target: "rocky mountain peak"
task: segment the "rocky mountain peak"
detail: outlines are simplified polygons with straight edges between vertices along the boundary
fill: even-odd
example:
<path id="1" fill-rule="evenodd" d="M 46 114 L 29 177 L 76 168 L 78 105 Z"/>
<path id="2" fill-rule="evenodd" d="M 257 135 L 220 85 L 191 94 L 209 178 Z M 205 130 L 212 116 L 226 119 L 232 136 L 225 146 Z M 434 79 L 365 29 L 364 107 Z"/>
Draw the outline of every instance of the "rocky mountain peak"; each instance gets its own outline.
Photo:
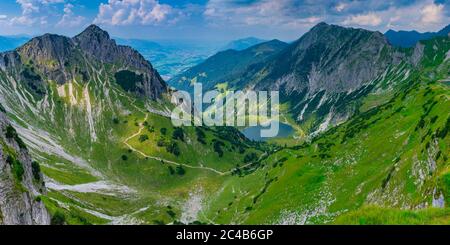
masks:
<path id="1" fill-rule="evenodd" d="M 322 22 L 315 26 L 308 32 L 284 50 L 271 62 L 267 66 L 267 70 L 272 70 L 273 72 L 264 78 L 257 86 L 261 88 L 268 86 L 280 86 L 287 82 L 289 86 L 285 87 L 287 93 L 294 91 L 298 92 L 306 89 L 310 93 L 314 93 L 320 90 L 324 90 L 328 92 L 344 92 L 356 89 L 366 82 L 368 82 L 382 71 L 391 61 L 385 59 L 381 51 L 385 48 L 389 50 L 390 46 L 383 34 L 361 29 L 349 28 L 326 24 Z M 293 79 L 283 79 L 289 77 Z"/>
<path id="2" fill-rule="evenodd" d="M 117 45 L 107 32 L 95 25 L 91 25 L 82 32 L 73 38 L 51 34 L 47 34 L 34 38 L 15 51 L 7 54 L 1 54 L 0 57 L 7 57 L 0 60 L 0 67 L 5 67 L 2 69 L 15 69 L 18 75 L 17 79 L 24 81 L 38 94 L 45 94 L 45 81 L 50 80 L 63 84 L 76 78 L 81 77 L 84 83 L 90 80 L 89 75 L 92 64 L 104 65 L 105 64 L 114 64 L 114 70 L 110 70 L 112 76 L 119 71 L 124 70 L 135 73 L 135 77 L 140 79 L 126 82 L 134 84 L 126 86 L 127 90 L 146 97 L 154 98 L 159 98 L 161 94 L 167 92 L 167 86 L 158 73 L 146 59 L 135 50 L 130 47 L 126 46 Z M 118 81 L 119 85 L 124 84 Z"/>
<path id="3" fill-rule="evenodd" d="M 132 48 L 127 46 L 117 45 L 115 40 L 111 39 L 108 33 L 95 25 L 90 25 L 81 33 L 72 39 L 75 44 L 87 55 L 92 59 L 105 63 L 112 63 L 121 66 L 118 70 L 129 70 L 136 73 L 137 77 L 142 75 L 143 79 L 142 84 L 137 84 L 137 86 L 132 86 L 134 91 L 141 95 L 143 94 L 152 98 L 156 98 L 158 97 L 167 90 L 167 86 L 158 73 L 146 59 L 138 52 Z"/>
<path id="4" fill-rule="evenodd" d="M 84 51 L 102 61 L 107 62 L 111 62 L 120 57 L 115 57 L 118 53 L 118 47 L 113 39 L 112 40 L 107 32 L 103 30 L 99 27 L 95 25 L 91 25 L 78 35 L 73 38 L 73 41 Z"/>
<path id="5" fill-rule="evenodd" d="M 17 49 L 22 56 L 32 60 L 39 61 L 58 60 L 58 61 L 62 60 L 69 55 L 73 48 L 73 44 L 71 39 L 63 36 L 51 34 L 45 34 L 45 35 L 33 38 L 28 42 L 22 46 Z"/>
<path id="6" fill-rule="evenodd" d="M 77 35 L 77 37 L 97 37 L 103 39 L 110 39 L 109 33 L 102 29 L 98 26 L 94 24 L 92 24 L 88 26 L 84 31 Z"/>
<path id="7" fill-rule="evenodd" d="M 357 28 L 344 27 L 336 25 L 329 24 L 322 22 L 315 26 L 308 32 L 297 41 L 297 43 L 310 44 L 318 42 L 328 43 L 328 45 L 338 45 L 344 43 L 348 41 L 352 41 L 355 43 L 359 43 L 367 41 L 372 39 L 377 42 L 381 43 L 384 45 L 388 44 L 386 37 L 381 33 L 377 31 L 371 31 L 363 29 Z"/>

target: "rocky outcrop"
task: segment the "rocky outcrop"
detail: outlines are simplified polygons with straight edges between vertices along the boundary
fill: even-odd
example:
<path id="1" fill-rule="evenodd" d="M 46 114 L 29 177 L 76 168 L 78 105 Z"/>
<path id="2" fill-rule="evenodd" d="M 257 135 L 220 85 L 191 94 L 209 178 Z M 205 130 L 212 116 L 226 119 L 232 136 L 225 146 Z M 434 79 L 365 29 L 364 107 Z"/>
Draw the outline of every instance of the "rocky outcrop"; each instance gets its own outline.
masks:
<path id="1" fill-rule="evenodd" d="M 50 216 L 43 203 L 39 196 L 46 193 L 42 175 L 38 163 L 32 161 L 24 144 L 10 124 L 4 113 L 0 111 L 0 207 L 0 224 L 13 225 L 43 225 L 50 224 Z"/>
<path id="2" fill-rule="evenodd" d="M 147 60 L 135 50 L 126 46 L 117 45 L 115 41 L 110 38 L 109 34 L 95 25 L 91 25 L 84 31 L 73 38 L 66 37 L 52 34 L 47 34 L 34 38 L 14 51 L 0 54 L 0 68 L 4 70 L 15 71 L 13 75 L 20 81 L 24 81 L 34 91 L 38 94 L 42 94 L 46 92 L 45 85 L 45 80 L 51 80 L 61 84 L 77 79 L 87 83 L 92 76 L 96 76 L 97 70 L 102 68 L 104 64 L 109 64 L 111 68 L 107 72 L 115 73 L 122 70 L 126 70 L 137 73 L 144 78 L 137 81 L 128 81 L 135 84 L 129 86 L 135 94 L 153 99 L 159 98 L 163 93 L 167 92 L 167 86 L 158 73 Z"/>
<path id="3" fill-rule="evenodd" d="M 347 28 L 323 23 L 319 23 L 299 39 L 280 52 L 267 62 L 250 67 L 243 75 L 236 79 L 235 86 L 253 89 L 259 91 L 280 91 L 280 100 L 291 105 L 290 112 L 300 124 L 306 121 L 313 115 L 315 119 L 311 130 L 317 132 L 325 130 L 329 127 L 340 123 L 346 120 L 353 114 L 355 109 L 352 103 L 369 91 L 368 86 L 391 66 L 399 63 L 405 58 L 390 45 L 383 34 L 362 29 Z"/>
<path id="4" fill-rule="evenodd" d="M 323 90 L 329 93 L 336 93 L 352 91 L 357 89 L 383 72 L 393 61 L 391 54 L 393 50 L 382 33 L 358 29 L 348 28 L 320 23 L 313 28 L 301 38 L 279 54 L 277 58 L 266 66 L 265 70 L 270 72 L 255 85 L 257 89 L 283 90 L 286 94 L 307 89 L 309 94 L 313 94 L 319 91 Z"/>
<path id="5" fill-rule="evenodd" d="M 152 66 L 140 53 L 128 46 L 117 45 L 115 41 L 111 39 L 108 33 L 95 25 L 90 25 L 86 30 L 73 38 L 73 40 L 80 49 L 92 59 L 96 59 L 104 63 L 117 64 L 121 67 L 116 70 L 129 70 L 135 72 L 143 77 L 134 87 L 136 93 L 155 99 L 160 97 L 162 93 L 167 92 L 167 86 L 156 70 Z"/>

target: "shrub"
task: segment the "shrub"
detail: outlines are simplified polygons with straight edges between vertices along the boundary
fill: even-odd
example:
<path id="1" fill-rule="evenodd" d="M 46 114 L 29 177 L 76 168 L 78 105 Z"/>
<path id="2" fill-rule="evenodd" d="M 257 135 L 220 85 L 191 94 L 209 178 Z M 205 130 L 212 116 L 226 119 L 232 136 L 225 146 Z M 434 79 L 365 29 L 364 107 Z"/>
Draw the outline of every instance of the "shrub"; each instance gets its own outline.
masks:
<path id="1" fill-rule="evenodd" d="M 178 145 L 177 142 L 173 142 L 169 143 L 166 147 L 166 150 L 171 153 L 175 155 L 175 156 L 179 156 L 181 153 Z"/>
<path id="2" fill-rule="evenodd" d="M 2 104 L 0 104 L 0 110 L 1 112 L 6 113 L 6 111 Z"/>
<path id="3" fill-rule="evenodd" d="M 38 181 L 41 179 L 40 171 L 41 173 L 41 171 L 39 163 L 35 161 L 33 161 L 32 164 L 32 171 L 34 179 Z"/>
<path id="4" fill-rule="evenodd" d="M 144 134 L 142 135 L 140 135 L 139 140 L 141 143 L 144 142 L 149 139 L 148 135 Z"/>
<path id="5" fill-rule="evenodd" d="M 15 160 L 11 155 L 8 155 L 6 159 L 6 162 L 11 166 L 12 166 Z"/>
<path id="6" fill-rule="evenodd" d="M 137 74 L 134 72 L 126 70 L 123 70 L 118 72 L 114 75 L 117 82 L 124 90 L 129 91 L 135 91 L 137 88 L 136 84 L 138 84 L 142 82 L 144 78 L 143 75 Z"/>
<path id="7" fill-rule="evenodd" d="M 175 171 L 172 166 L 168 166 L 169 173 L 170 175 L 174 175 L 175 173 Z"/>
<path id="8" fill-rule="evenodd" d="M 214 140 L 213 147 L 214 147 L 214 151 L 218 153 L 219 157 L 222 157 L 224 153 L 222 149 L 222 146 L 226 146 L 225 145 L 222 141 Z"/>
<path id="9" fill-rule="evenodd" d="M 186 172 L 184 168 L 180 165 L 179 164 L 176 168 L 176 173 L 181 176 L 183 176 Z"/>
<path id="10" fill-rule="evenodd" d="M 159 138 L 161 139 L 158 139 L 157 144 L 158 147 L 164 147 L 166 144 L 165 140 L 163 138 Z"/>
<path id="11" fill-rule="evenodd" d="M 241 154 L 245 153 L 245 148 L 241 146 L 239 146 L 239 153 Z"/>
<path id="12" fill-rule="evenodd" d="M 13 171 L 15 175 L 19 181 L 22 181 L 24 173 L 24 169 L 22 165 L 19 161 L 16 161 L 14 165 L 13 166 Z"/>
<path id="13" fill-rule="evenodd" d="M 17 143 L 21 149 L 26 149 L 26 145 L 25 144 L 22 140 L 18 135 L 16 131 L 11 125 L 7 125 L 6 128 L 6 132 L 5 134 L 6 138 L 10 139 L 14 139 Z"/>
<path id="14" fill-rule="evenodd" d="M 162 128 L 161 127 L 160 132 L 162 135 L 166 135 L 167 133 L 167 129 L 166 128 Z"/>
<path id="15" fill-rule="evenodd" d="M 65 216 L 62 212 L 58 211 L 56 211 L 53 215 L 51 219 L 51 225 L 64 225 L 66 221 L 66 217 Z"/>
<path id="16" fill-rule="evenodd" d="M 127 161 L 128 160 L 128 156 L 124 155 L 122 155 L 121 158 L 123 161 Z"/>
<path id="17" fill-rule="evenodd" d="M 448 117 L 446 123 L 443 127 L 442 129 L 438 129 L 437 133 L 437 137 L 442 138 L 440 139 L 444 139 L 447 135 L 450 129 L 450 117 Z"/>
<path id="18" fill-rule="evenodd" d="M 20 181 L 22 181 L 24 172 L 24 167 L 23 169 L 22 163 L 13 157 L 9 155 L 8 155 L 6 159 L 6 162 L 11 166 L 11 170 L 15 177 Z"/>
<path id="19" fill-rule="evenodd" d="M 180 127 L 176 127 L 173 132 L 172 137 L 173 139 L 178 140 L 176 139 L 183 141 L 184 141 L 184 132 L 182 128 Z"/>
<path id="20" fill-rule="evenodd" d="M 244 163 L 248 163 L 253 162 L 257 160 L 257 154 L 253 152 L 252 153 L 246 154 L 244 158 Z"/>
<path id="21" fill-rule="evenodd" d="M 14 128 L 11 125 L 7 125 L 6 128 L 6 132 L 5 134 L 6 138 L 11 139 L 13 139 L 17 133 L 16 132 Z"/>
<path id="22" fill-rule="evenodd" d="M 198 127 L 195 128 L 195 129 L 197 137 L 197 140 L 202 144 L 206 145 L 206 139 L 205 141 L 206 136 L 204 132 Z"/>
<path id="23" fill-rule="evenodd" d="M 171 210 L 168 210 L 166 211 L 168 215 L 172 218 L 175 218 L 176 214 L 175 212 Z"/>
<path id="24" fill-rule="evenodd" d="M 113 123 L 115 124 L 119 124 L 119 122 L 120 122 L 118 118 L 113 118 Z"/>

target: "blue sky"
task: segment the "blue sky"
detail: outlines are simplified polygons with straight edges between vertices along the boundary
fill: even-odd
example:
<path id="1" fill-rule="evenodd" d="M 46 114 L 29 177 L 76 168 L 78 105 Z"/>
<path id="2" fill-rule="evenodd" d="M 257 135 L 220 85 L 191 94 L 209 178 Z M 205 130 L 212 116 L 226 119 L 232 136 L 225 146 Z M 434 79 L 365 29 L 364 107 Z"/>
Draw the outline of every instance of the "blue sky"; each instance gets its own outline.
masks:
<path id="1" fill-rule="evenodd" d="M 450 0 L 399 0 L 395 1 L 363 0 L 358 1 L 342 0 L 327 1 L 323 0 L 55 0 L 2 0 L 0 4 L 0 35 L 15 35 L 19 34 L 36 35 L 49 32 L 67 35 L 74 35 L 91 23 L 97 24 L 108 31 L 114 36 L 126 38 L 158 39 L 227 40 L 250 36 L 268 39 L 277 38 L 283 40 L 295 40 L 314 25 L 322 21 L 345 26 L 358 27 L 384 32 L 389 29 L 402 30 L 435 31 L 450 23 Z"/>

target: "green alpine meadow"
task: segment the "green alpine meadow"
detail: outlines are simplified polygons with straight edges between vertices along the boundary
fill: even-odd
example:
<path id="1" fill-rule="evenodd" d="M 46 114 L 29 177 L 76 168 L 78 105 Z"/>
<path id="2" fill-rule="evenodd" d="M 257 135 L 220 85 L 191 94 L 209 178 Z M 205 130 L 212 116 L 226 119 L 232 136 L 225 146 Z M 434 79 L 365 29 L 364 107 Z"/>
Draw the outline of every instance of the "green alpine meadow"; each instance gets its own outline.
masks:
<path id="1" fill-rule="evenodd" d="M 0 77 L 0 224 L 13 225 L 309 225 L 450 225 L 450 62 L 449 3 L 430 1 L 391 6 L 365 4 L 372 10 L 367 13 L 357 1 L 330 2 L 329 17 L 309 17 L 298 9 L 301 1 L 270 1 L 208 1 L 185 4 L 169 1 L 110 1 L 94 5 L 90 2 L 80 9 L 75 1 L 15 1 L 0 4 L 0 23 L 5 23 L 5 30 L 0 32 Z M 180 90 L 191 96 L 199 83 L 205 91 L 216 91 L 213 101 L 221 101 L 229 91 L 266 92 L 276 91 L 279 95 L 279 133 L 274 137 L 259 137 L 262 126 L 251 125 L 249 117 L 244 125 L 173 125 L 173 110 L 194 102 L 173 99 Z M 249 102 L 231 106 L 245 112 L 262 108 Z M 404 9 L 422 9 L 422 19 L 413 21 Z M 393 18 L 386 24 L 393 7 L 401 14 L 399 23 Z M 209 111 L 205 101 L 201 100 L 203 117 Z M 7 10 L 16 4 L 20 17 Z M 419 31 L 394 31 L 387 28 L 412 30 L 415 23 Z M 59 9 L 62 14 L 52 16 Z"/>

